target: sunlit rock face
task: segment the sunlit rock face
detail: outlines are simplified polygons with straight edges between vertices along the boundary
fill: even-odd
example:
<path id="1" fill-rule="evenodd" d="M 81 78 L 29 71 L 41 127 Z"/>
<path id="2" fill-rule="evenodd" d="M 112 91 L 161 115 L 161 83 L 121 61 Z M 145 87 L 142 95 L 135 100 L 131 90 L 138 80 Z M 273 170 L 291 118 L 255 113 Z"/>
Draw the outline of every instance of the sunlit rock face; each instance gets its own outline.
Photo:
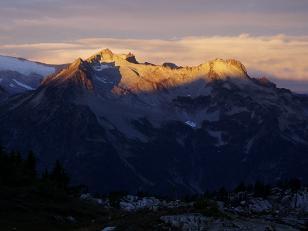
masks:
<path id="1" fill-rule="evenodd" d="M 51 76 L 45 79 L 42 83 L 43 86 L 54 85 L 67 85 L 71 84 L 76 87 L 81 87 L 87 90 L 93 90 L 93 84 L 91 79 L 91 75 L 90 70 L 90 65 L 86 62 L 79 58 L 71 64 L 66 68 Z"/>
<path id="2" fill-rule="evenodd" d="M 37 89 L 11 98 L 0 104 L 0 139 L 7 147 L 26 151 L 32 149 L 39 154 L 42 166 L 48 166 L 58 159 L 62 160 L 77 183 L 86 182 L 92 190 L 101 192 L 120 191 L 146 191 L 169 194 L 175 193 L 184 194 L 201 193 L 208 189 L 214 189 L 222 186 L 233 187 L 242 181 L 251 183 L 258 179 L 269 183 L 283 178 L 298 177 L 307 182 L 308 146 L 307 98 L 293 93 L 289 90 L 276 88 L 274 84 L 265 79 L 254 79 L 249 77 L 245 68 L 239 61 L 218 59 L 193 67 L 179 67 L 172 65 L 157 65 L 146 63 L 139 63 L 133 54 L 115 54 L 109 50 L 103 50 L 85 60 L 78 59 L 67 67 L 47 77 Z"/>
<path id="3" fill-rule="evenodd" d="M 246 69 L 239 61 L 233 60 L 226 60 L 217 59 L 208 63 L 193 67 L 179 67 L 171 65 L 170 69 L 170 63 L 161 65 L 163 66 L 142 64 L 138 63 L 134 55 L 130 53 L 126 55 L 120 55 L 114 54 L 109 50 L 103 50 L 86 60 L 92 64 L 96 65 L 99 63 L 104 65 L 108 64 L 118 68 L 121 75 L 121 80 L 116 87 L 123 88 L 134 93 L 147 92 L 155 91 L 163 88 L 166 89 L 172 88 L 198 81 L 203 81 L 208 82 L 212 80 L 231 78 L 236 78 L 249 79 Z"/>

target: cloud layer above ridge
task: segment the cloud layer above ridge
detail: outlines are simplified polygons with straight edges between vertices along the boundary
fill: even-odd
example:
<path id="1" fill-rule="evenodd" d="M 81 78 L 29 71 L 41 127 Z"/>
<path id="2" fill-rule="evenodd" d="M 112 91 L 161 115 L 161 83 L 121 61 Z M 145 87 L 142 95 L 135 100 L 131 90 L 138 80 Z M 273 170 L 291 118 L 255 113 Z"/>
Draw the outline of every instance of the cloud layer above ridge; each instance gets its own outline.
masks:
<path id="1" fill-rule="evenodd" d="M 90 38 L 58 43 L 40 43 L 20 44 L 0 45 L 0 53 L 14 56 L 23 57 L 48 63 L 67 63 L 71 62 L 78 57 L 86 58 L 101 49 L 105 48 L 109 48 L 117 53 L 122 53 L 133 52 L 142 63 L 146 61 L 158 64 L 165 62 L 173 62 L 181 66 L 192 65 L 197 65 L 216 58 L 220 58 L 227 59 L 232 58 L 237 59 L 244 63 L 252 75 L 268 75 L 283 79 L 302 80 L 308 80 L 308 65 L 307 61 L 308 53 L 308 36 L 286 36 L 284 35 L 255 37 L 245 34 L 237 36 L 187 37 L 179 39 L 166 40 L 154 39 L 126 39 L 104 38 Z"/>

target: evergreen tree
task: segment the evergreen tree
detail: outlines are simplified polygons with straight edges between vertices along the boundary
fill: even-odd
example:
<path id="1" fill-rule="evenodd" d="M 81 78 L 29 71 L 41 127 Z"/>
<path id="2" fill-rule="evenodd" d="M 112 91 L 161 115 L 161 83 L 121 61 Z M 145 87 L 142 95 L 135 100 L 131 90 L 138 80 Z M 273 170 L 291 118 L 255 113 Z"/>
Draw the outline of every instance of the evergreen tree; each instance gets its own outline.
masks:
<path id="1" fill-rule="evenodd" d="M 55 183 L 58 187 L 65 189 L 68 187 L 69 181 L 69 177 L 63 167 L 61 163 L 57 160 L 53 169 L 50 174 L 50 177 L 51 181 Z"/>
<path id="2" fill-rule="evenodd" d="M 7 177 L 7 181 L 6 183 L 11 186 L 20 186 L 23 184 L 25 175 L 23 169 L 23 161 L 19 152 L 13 151 L 15 152 L 11 152 L 8 159 Z"/>
<path id="3" fill-rule="evenodd" d="M 5 151 L 2 145 L 0 145 L 0 158 L 4 155 Z"/>
<path id="4" fill-rule="evenodd" d="M 264 198 L 268 196 L 270 193 L 270 187 L 269 185 L 265 185 L 264 183 L 260 181 L 256 181 L 254 188 L 254 192 L 255 196 L 264 197 Z"/>
<path id="5" fill-rule="evenodd" d="M 46 168 L 42 174 L 42 177 L 41 178 L 43 182 L 45 182 L 49 180 L 50 179 L 50 175 L 47 168 Z"/>
<path id="6" fill-rule="evenodd" d="M 223 201 L 227 201 L 228 199 L 228 191 L 223 187 L 221 187 L 217 193 L 217 199 Z"/>
<path id="7" fill-rule="evenodd" d="M 53 168 L 50 172 L 46 169 L 40 177 L 38 177 L 37 168 L 37 160 L 34 153 L 30 151 L 24 160 L 19 152 L 11 152 L 8 154 L 0 145 L 0 188 L 3 187 L 17 188 L 21 190 L 24 188 L 36 188 L 43 195 L 47 195 L 48 197 L 63 198 L 72 193 L 76 194 L 85 188 L 81 186 L 75 187 L 69 187 L 69 177 L 66 172 L 64 168 L 58 160 L 56 162 Z"/>
<path id="8" fill-rule="evenodd" d="M 293 178 L 289 180 L 288 185 L 290 189 L 294 192 L 296 192 L 300 190 L 302 185 L 301 180 L 297 178 Z"/>
<path id="9" fill-rule="evenodd" d="M 37 161 L 35 156 L 33 152 L 31 150 L 28 154 L 28 155 L 25 161 L 25 169 L 26 173 L 29 177 L 34 179 L 35 177 L 36 179 L 37 173 L 36 167 L 37 165 Z"/>
<path id="10" fill-rule="evenodd" d="M 11 164 L 15 166 L 15 167 L 19 166 L 18 167 L 22 164 L 22 160 L 21 155 L 19 152 L 13 151 L 12 151 L 9 156 L 9 157 Z"/>
<path id="11" fill-rule="evenodd" d="M 246 186 L 242 181 L 234 190 L 236 192 L 243 192 L 247 191 L 247 187 Z"/>
<path id="12" fill-rule="evenodd" d="M 6 158 L 7 160 L 6 156 L 7 157 L 3 147 L 0 144 L 0 186 L 4 184 L 4 180 L 6 173 L 6 167 L 7 167 L 6 165 L 7 161 Z"/>

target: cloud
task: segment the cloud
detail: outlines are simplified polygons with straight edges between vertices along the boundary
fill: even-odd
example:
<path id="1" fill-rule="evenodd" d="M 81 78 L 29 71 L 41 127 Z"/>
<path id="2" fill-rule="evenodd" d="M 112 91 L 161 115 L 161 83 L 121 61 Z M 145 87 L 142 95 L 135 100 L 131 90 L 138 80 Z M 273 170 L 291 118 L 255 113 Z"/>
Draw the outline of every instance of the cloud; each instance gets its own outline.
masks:
<path id="1" fill-rule="evenodd" d="M 184 65 L 196 65 L 200 63 L 217 57 L 226 58 L 235 58 L 241 60 L 253 74 L 259 75 L 264 74 L 269 75 L 282 79 L 308 80 L 307 64 L 304 62 L 307 58 L 308 24 L 308 1 L 300 0 L 239 0 L 230 2 L 230 0 L 169 0 L 167 5 L 165 0 L 148 1 L 140 0 L 43 0 L 0 0 L 0 53 L 34 59 L 52 63 L 70 62 L 78 56 L 85 57 L 94 53 L 99 49 L 108 47 L 118 52 L 134 51 L 141 60 L 159 63 L 166 61 L 172 61 Z M 288 35 L 274 35 L 282 33 Z"/>
<path id="2" fill-rule="evenodd" d="M 230 3 L 230 0 L 169 0 L 167 5 L 165 0 L 148 1 L 140 0 L 46 0 L 42 1 L 36 0 L 0 0 L 0 34 L 8 35 L 4 43 L 13 42 L 17 43 L 34 42 L 52 42 L 75 38 L 76 39 L 88 37 L 102 37 L 135 38 L 143 39 L 150 38 L 168 39 L 174 36 L 178 37 L 208 35 L 235 35 L 243 33 L 249 33 L 255 35 L 271 35 L 279 33 L 298 35 L 306 35 L 308 30 L 308 1 L 300 0 L 237 0 Z"/>
<path id="3" fill-rule="evenodd" d="M 276 78 L 298 80 L 308 80 L 308 65 L 307 61 L 308 53 L 308 36 L 287 36 L 283 35 L 254 37 L 247 34 L 243 34 L 238 36 L 187 37 L 170 39 L 171 40 L 149 39 L 127 39 L 105 38 L 91 38 L 55 43 L 42 43 L 20 44 L 0 45 L 0 53 L 8 55 L 18 56 L 50 63 L 64 63 L 71 62 L 78 57 L 86 58 L 99 50 L 103 48 L 109 48 L 116 52 L 125 53 L 130 51 L 134 52 L 140 61 L 146 61 L 156 63 L 162 63 L 168 61 L 174 62 L 180 65 L 196 65 L 217 58 L 234 58 L 243 62 L 253 75 L 262 75 L 263 72 Z"/>

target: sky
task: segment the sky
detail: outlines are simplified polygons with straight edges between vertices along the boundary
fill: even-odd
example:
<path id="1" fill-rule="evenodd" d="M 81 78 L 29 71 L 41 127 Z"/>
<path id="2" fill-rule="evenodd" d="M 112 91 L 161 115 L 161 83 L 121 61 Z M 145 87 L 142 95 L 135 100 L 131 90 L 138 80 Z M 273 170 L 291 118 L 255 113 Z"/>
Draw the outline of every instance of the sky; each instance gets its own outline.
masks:
<path id="1" fill-rule="evenodd" d="M 308 0 L 157 0 L 153 1 L 147 0 L 0 0 L 0 54 L 16 56 L 49 63 L 68 63 L 79 57 L 85 58 L 103 48 L 108 48 L 120 53 L 132 51 L 140 61 L 147 61 L 159 64 L 167 61 L 176 63 L 180 65 L 196 65 L 217 58 L 234 58 L 240 60 L 254 77 L 267 76 L 277 82 L 279 86 L 288 87 L 300 92 L 308 92 Z"/>

